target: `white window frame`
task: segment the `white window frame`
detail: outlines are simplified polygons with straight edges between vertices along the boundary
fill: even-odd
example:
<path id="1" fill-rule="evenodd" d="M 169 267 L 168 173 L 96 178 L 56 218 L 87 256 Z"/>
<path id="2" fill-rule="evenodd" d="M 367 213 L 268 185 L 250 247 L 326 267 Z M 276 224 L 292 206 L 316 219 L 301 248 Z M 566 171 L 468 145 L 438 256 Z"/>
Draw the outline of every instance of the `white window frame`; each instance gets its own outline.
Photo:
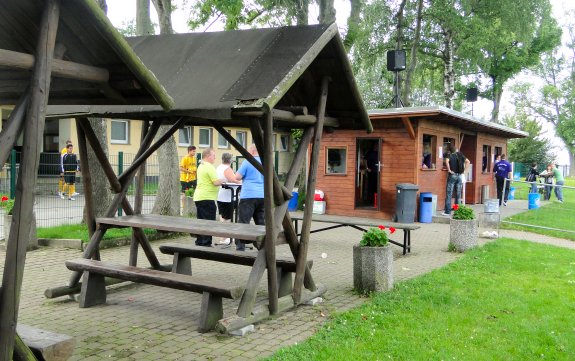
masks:
<path id="1" fill-rule="evenodd" d="M 129 144 L 129 131 L 130 129 L 128 120 L 122 120 L 112 119 L 110 125 L 110 143 L 113 144 Z M 126 135 L 125 139 L 114 139 L 113 128 L 113 124 L 116 123 L 123 123 L 124 125 L 125 133 Z"/>
<path id="2" fill-rule="evenodd" d="M 280 134 L 280 138 L 279 151 L 284 152 L 285 152 L 289 151 L 290 143 L 290 135 L 288 134 Z M 284 138 L 285 140 L 285 145 L 284 142 Z"/>
<path id="3" fill-rule="evenodd" d="M 218 149 L 229 149 L 230 147 L 229 143 L 218 131 L 218 141 L 217 145 Z M 222 140 L 226 143 L 222 145 L 220 142 Z M 226 130 L 227 132 L 231 134 L 231 132 L 230 130 Z"/>
<path id="4" fill-rule="evenodd" d="M 247 147 L 247 131 L 236 131 L 236 135 L 235 139 L 245 148 Z M 243 135 L 243 141 L 241 141 L 238 139 L 238 135 L 241 134 Z"/>
<path id="5" fill-rule="evenodd" d="M 193 130 L 191 126 L 184 126 L 184 127 L 178 130 L 178 146 L 184 146 L 186 147 L 192 145 L 193 135 Z M 181 138 L 180 136 L 181 132 L 187 132 L 189 141 L 186 143 L 180 142 Z"/>
<path id="6" fill-rule="evenodd" d="M 207 148 L 212 146 L 213 138 L 213 133 L 212 128 L 199 128 L 199 141 L 198 139 L 199 145 L 200 147 Z M 207 144 L 201 143 L 202 139 L 202 132 L 204 131 L 208 131 L 209 135 L 209 144 Z"/>

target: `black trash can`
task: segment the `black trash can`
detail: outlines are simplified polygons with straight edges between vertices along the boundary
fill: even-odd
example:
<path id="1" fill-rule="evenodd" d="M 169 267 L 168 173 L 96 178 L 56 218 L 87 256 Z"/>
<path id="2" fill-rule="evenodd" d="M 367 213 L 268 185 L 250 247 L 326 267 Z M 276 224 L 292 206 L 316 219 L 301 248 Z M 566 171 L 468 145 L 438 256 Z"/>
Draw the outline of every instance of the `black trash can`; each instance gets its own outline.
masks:
<path id="1" fill-rule="evenodd" d="M 396 210 L 394 218 L 394 221 L 401 223 L 413 223 L 415 220 L 417 192 L 419 188 L 418 185 L 406 183 L 396 184 Z"/>

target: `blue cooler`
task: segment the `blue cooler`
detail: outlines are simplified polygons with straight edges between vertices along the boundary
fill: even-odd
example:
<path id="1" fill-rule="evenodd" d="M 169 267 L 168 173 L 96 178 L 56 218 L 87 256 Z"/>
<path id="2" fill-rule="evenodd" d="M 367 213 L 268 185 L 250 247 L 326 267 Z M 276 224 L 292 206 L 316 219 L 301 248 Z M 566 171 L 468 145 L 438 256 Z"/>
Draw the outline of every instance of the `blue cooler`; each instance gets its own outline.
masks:
<path id="1" fill-rule="evenodd" d="M 509 193 L 508 196 L 508 200 L 514 200 L 515 198 L 514 199 L 515 190 L 516 188 L 514 187 L 510 187 Z"/>
<path id="2" fill-rule="evenodd" d="M 293 191 L 292 194 L 292 198 L 289 200 L 288 205 L 288 211 L 295 211 L 297 210 L 298 200 L 298 192 Z"/>
<path id="3" fill-rule="evenodd" d="M 540 194 L 538 193 L 529 193 L 528 198 L 528 209 L 538 209 L 540 206 Z"/>
<path id="4" fill-rule="evenodd" d="M 420 192 L 419 217 L 419 223 L 431 223 L 432 221 L 433 198 L 431 192 Z"/>

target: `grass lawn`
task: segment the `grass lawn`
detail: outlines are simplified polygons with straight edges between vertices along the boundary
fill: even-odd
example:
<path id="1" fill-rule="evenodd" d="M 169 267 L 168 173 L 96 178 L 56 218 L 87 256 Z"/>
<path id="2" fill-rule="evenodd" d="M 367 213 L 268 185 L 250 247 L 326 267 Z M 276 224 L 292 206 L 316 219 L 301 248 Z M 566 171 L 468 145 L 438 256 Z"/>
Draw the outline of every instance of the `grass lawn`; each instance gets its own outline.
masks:
<path id="1" fill-rule="evenodd" d="M 336 316 L 311 338 L 301 344 L 278 351 L 270 360 L 528 360 L 573 360 L 575 353 L 575 251 L 510 239 L 500 239 L 481 248 L 469 251 L 458 261 L 425 275 L 397 284 L 393 291 L 377 294 L 363 306 Z"/>
<path id="2" fill-rule="evenodd" d="M 80 239 L 85 243 L 89 242 L 88 231 L 86 224 L 75 224 L 73 225 L 65 225 L 46 228 L 37 228 L 37 234 L 38 238 L 67 239 Z M 131 228 L 109 228 L 105 234 L 103 240 L 116 240 L 131 239 Z M 145 234 L 152 238 L 158 234 L 155 230 L 144 229 Z"/>
<path id="3" fill-rule="evenodd" d="M 528 224 L 571 231 L 573 233 L 529 227 L 505 223 L 500 224 L 502 228 L 509 229 L 525 230 L 530 232 L 568 239 L 575 240 L 575 222 L 571 222 L 575 212 L 575 190 L 569 189 L 563 189 L 564 201 L 562 204 L 554 201 L 556 199 L 554 193 L 552 196 L 552 201 L 543 206 L 538 209 L 528 210 L 524 212 L 504 219 L 505 221 Z M 528 184 L 514 183 L 516 187 L 516 199 L 526 199 L 528 192 Z M 575 186 L 575 179 L 570 178 L 566 178 L 565 186 Z"/>

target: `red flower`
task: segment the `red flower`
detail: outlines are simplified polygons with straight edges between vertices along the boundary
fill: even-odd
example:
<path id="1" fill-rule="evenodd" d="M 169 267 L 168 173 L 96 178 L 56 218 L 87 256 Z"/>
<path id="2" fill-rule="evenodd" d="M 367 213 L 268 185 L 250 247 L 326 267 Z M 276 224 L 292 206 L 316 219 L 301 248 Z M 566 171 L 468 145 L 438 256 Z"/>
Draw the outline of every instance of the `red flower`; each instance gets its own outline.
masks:
<path id="1" fill-rule="evenodd" d="M 385 228 L 385 226 L 381 225 L 380 225 L 377 227 L 381 230 L 384 230 Z"/>
<path id="2" fill-rule="evenodd" d="M 391 234 L 392 234 L 397 230 L 393 227 L 390 227 L 389 229 Z"/>
<path id="3" fill-rule="evenodd" d="M 458 204 L 454 204 L 452 207 L 453 210 L 458 210 L 459 206 Z"/>
<path id="4" fill-rule="evenodd" d="M 10 199 L 6 196 L 2 196 L 1 201 L 2 202 L 8 201 Z"/>

